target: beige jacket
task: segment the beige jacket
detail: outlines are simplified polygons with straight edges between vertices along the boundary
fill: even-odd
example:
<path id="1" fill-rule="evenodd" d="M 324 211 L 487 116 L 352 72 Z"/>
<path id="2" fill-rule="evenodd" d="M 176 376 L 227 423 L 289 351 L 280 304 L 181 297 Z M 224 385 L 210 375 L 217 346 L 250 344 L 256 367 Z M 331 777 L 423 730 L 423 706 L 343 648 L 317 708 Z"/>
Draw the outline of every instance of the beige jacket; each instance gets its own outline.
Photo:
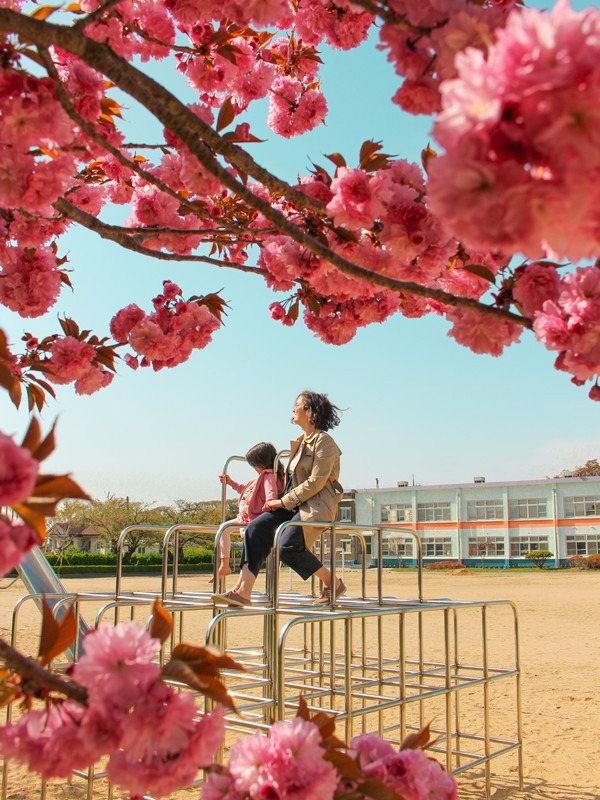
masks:
<path id="1" fill-rule="evenodd" d="M 340 460 L 341 451 L 330 435 L 324 431 L 316 430 L 308 436 L 302 436 L 291 442 L 289 463 L 292 469 L 293 489 L 281 498 L 284 507 L 288 510 L 298 507 L 301 521 L 334 521 L 337 516 L 338 505 L 344 489 L 339 482 Z M 316 527 L 306 527 L 303 532 L 307 549 L 311 548 L 324 529 Z"/>

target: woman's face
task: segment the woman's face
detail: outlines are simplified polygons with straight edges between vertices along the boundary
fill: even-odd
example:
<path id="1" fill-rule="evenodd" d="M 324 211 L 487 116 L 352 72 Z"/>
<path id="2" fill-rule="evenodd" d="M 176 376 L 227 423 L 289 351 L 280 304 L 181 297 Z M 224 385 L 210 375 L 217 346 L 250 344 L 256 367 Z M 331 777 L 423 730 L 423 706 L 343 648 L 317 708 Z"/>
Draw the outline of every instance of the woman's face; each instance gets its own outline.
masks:
<path id="1" fill-rule="evenodd" d="M 303 428 L 311 424 L 310 419 L 310 412 L 308 408 L 306 408 L 306 402 L 304 397 L 301 394 L 296 400 L 293 410 L 292 422 Z"/>

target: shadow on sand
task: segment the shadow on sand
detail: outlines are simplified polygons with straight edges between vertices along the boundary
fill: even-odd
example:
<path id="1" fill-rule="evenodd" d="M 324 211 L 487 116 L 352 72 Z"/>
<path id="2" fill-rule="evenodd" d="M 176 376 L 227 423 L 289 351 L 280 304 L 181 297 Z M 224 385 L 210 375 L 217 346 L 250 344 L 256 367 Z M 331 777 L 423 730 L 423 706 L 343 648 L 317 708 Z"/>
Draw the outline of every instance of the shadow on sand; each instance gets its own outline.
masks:
<path id="1" fill-rule="evenodd" d="M 600 788 L 592 786 L 579 787 L 565 784 L 550 783 L 542 779 L 525 777 L 523 790 L 519 790 L 518 779 L 501 776 L 492 776 L 492 800 L 600 800 Z M 471 773 L 470 777 L 461 776 L 459 780 L 459 800 L 482 800 L 485 796 L 485 781 L 483 773 Z"/>

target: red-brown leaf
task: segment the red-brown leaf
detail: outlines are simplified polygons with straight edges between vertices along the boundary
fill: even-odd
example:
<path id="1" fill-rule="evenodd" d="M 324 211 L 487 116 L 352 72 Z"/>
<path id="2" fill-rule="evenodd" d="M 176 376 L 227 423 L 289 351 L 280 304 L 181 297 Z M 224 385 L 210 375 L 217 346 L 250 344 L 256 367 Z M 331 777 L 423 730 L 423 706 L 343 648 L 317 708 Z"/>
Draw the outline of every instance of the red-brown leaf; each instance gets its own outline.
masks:
<path id="1" fill-rule="evenodd" d="M 157 639 L 163 644 L 171 634 L 173 628 L 172 615 L 164 608 L 157 598 L 154 602 L 150 627 L 149 632 L 152 637 Z"/>
<path id="2" fill-rule="evenodd" d="M 362 776 L 362 772 L 356 761 L 347 754 L 338 750 L 328 750 L 324 756 L 325 760 L 331 763 L 336 769 L 342 778 L 352 781 L 358 781 Z"/>
<path id="3" fill-rule="evenodd" d="M 45 521 L 47 514 L 33 507 L 28 503 L 22 503 L 20 504 L 13 504 L 11 507 L 25 523 L 31 527 L 38 535 L 41 543 L 46 539 L 46 528 Z M 54 513 L 55 508 L 55 504 L 51 505 L 51 513 Z"/>
<path id="4" fill-rule="evenodd" d="M 41 440 L 41 427 L 37 418 L 32 417 L 21 446 L 27 449 L 33 454 L 36 449 L 39 445 Z"/>
<path id="5" fill-rule="evenodd" d="M 54 451 L 56 444 L 54 434 L 56 423 L 54 423 L 48 434 L 45 437 L 35 448 L 32 452 L 33 457 L 39 462 L 43 461 L 46 458 Z"/>
<path id="6" fill-rule="evenodd" d="M 44 21 L 53 13 L 61 8 L 60 4 L 59 6 L 42 6 L 35 10 L 30 16 L 35 19 L 40 21 Z"/>
<path id="7" fill-rule="evenodd" d="M 219 111 L 216 128 L 218 132 L 229 126 L 236 116 L 235 110 L 232 102 L 231 97 L 227 97 L 223 103 Z"/>
<path id="8" fill-rule="evenodd" d="M 37 480 L 32 497 L 39 498 L 51 499 L 55 504 L 65 498 L 75 498 L 89 500 L 91 499 L 78 484 L 67 475 L 38 475 Z"/>
<path id="9" fill-rule="evenodd" d="M 162 676 L 185 684 L 191 688 L 203 694 L 216 702 L 218 702 L 235 712 L 235 705 L 225 686 L 220 679 L 204 673 L 196 671 L 190 664 L 178 659 L 171 659 L 162 669 Z"/>
<path id="10" fill-rule="evenodd" d="M 44 598 L 42 602 L 43 615 L 38 658 L 43 665 L 47 664 L 67 649 L 74 640 L 77 632 L 77 622 L 73 606 L 68 608 L 60 621 L 56 620 L 51 609 Z"/>
<path id="11" fill-rule="evenodd" d="M 367 797 L 373 798 L 373 800 L 402 800 L 401 796 L 394 791 L 381 781 L 375 780 L 367 780 L 357 786 L 357 791 Z"/>
<path id="12" fill-rule="evenodd" d="M 415 733 L 408 734 L 403 741 L 400 749 L 420 749 L 426 747 L 430 740 L 430 722 L 428 724 Z"/>
<path id="13" fill-rule="evenodd" d="M 344 157 L 339 153 L 336 152 L 331 154 L 324 156 L 329 160 L 337 166 L 335 167 L 346 167 L 347 163 Z"/>

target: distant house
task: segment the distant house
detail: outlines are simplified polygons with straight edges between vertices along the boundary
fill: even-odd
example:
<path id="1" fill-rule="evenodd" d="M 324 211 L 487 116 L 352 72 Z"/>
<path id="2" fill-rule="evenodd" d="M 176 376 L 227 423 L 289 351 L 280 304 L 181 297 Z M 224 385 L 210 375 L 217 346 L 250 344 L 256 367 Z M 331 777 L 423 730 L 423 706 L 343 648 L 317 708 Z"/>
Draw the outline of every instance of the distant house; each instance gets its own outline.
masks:
<path id="1" fill-rule="evenodd" d="M 68 525 L 61 523 L 54 523 L 48 530 L 45 548 L 47 552 L 54 553 L 63 551 L 70 546 L 75 548 L 83 552 L 88 552 L 93 553 L 98 552 L 103 553 L 109 550 L 100 533 L 92 527 L 84 525 Z"/>

